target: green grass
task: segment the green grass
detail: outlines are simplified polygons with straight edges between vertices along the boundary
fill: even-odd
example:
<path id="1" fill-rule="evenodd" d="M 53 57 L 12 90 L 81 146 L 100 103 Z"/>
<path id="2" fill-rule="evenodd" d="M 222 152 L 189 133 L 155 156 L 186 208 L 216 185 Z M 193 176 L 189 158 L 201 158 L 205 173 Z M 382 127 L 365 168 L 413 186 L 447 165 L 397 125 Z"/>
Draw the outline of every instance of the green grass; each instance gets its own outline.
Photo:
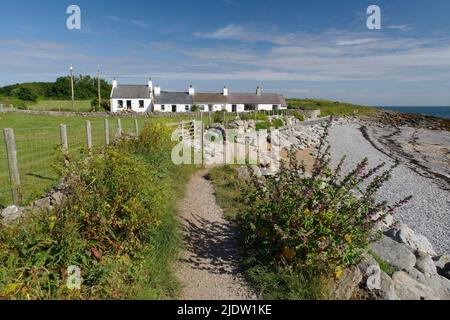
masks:
<path id="1" fill-rule="evenodd" d="M 53 168 L 53 164 L 60 143 L 59 124 L 67 124 L 69 150 L 76 155 L 86 145 L 85 124 L 86 120 L 90 120 L 92 125 L 92 137 L 94 147 L 105 145 L 104 118 L 96 117 L 92 118 L 70 117 L 56 117 L 29 115 L 10 113 L 2 113 L 0 117 L 0 130 L 11 127 L 14 131 L 16 140 L 23 199 L 22 204 L 24 205 L 37 198 L 51 188 L 57 182 L 58 177 Z M 9 186 L 9 174 L 3 133 L 0 133 L 0 207 L 12 204 L 12 198 Z M 183 120 L 190 120 L 190 118 L 183 117 L 171 118 L 145 118 L 138 118 L 139 127 L 143 128 L 145 121 L 165 123 L 177 122 Z M 134 132 L 134 119 L 125 117 L 121 119 L 122 127 L 125 132 Z M 110 138 L 112 139 L 117 127 L 117 122 L 116 118 L 110 118 Z"/>
<path id="2" fill-rule="evenodd" d="M 354 113 L 358 116 L 369 116 L 374 114 L 378 112 L 376 108 L 365 106 L 339 102 L 337 101 L 320 100 L 314 99 L 287 99 L 288 104 L 290 109 L 299 109 L 310 110 L 321 109 L 321 116 L 350 116 L 354 114 Z"/>
<path id="3" fill-rule="evenodd" d="M 391 276 L 393 275 L 395 271 L 388 262 L 384 260 L 373 252 L 372 250 L 369 250 L 369 253 L 375 260 L 379 265 L 381 270 L 387 274 L 387 275 Z"/>
<path id="4" fill-rule="evenodd" d="M 32 110 L 47 111 L 73 111 L 72 101 L 68 100 L 40 100 L 36 103 L 28 103 L 27 105 L 28 109 Z M 92 111 L 91 102 L 90 100 L 84 100 L 80 101 L 75 101 L 75 110 L 79 112 L 88 112 Z"/>
<path id="5" fill-rule="evenodd" d="M 241 194 L 240 185 L 237 174 L 236 170 L 231 166 L 226 166 L 222 167 L 218 167 L 211 169 L 209 173 L 209 177 L 213 184 L 215 189 L 215 194 L 217 201 L 219 205 L 224 211 L 225 217 L 229 219 L 233 219 L 236 217 L 240 210 L 242 210 L 244 205 L 241 198 Z"/>

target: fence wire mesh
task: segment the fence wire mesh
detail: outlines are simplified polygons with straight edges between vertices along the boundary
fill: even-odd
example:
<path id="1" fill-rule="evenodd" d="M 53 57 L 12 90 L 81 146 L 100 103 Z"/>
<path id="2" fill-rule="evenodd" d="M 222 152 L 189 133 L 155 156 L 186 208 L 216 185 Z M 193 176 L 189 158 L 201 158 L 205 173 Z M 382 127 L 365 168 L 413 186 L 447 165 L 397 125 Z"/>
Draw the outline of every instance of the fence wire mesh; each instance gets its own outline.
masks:
<path id="1" fill-rule="evenodd" d="M 60 150 L 61 144 L 60 129 L 58 124 L 54 126 L 35 128 L 14 128 L 14 132 L 17 150 L 17 155 L 21 185 L 20 189 L 22 197 L 22 204 L 28 204 L 33 200 L 41 196 L 51 189 L 54 185 L 58 183 L 59 178 L 55 166 Z M 9 174 L 8 163 L 5 140 L 2 132 L 0 136 L 0 208 L 13 204 Z M 87 140 L 86 125 L 85 121 L 79 121 L 66 123 L 68 144 L 69 152 L 76 158 L 81 156 L 81 150 L 87 148 Z M 106 146 L 105 129 L 105 124 L 104 119 L 91 119 L 91 128 L 92 144 L 93 148 Z M 120 120 L 123 134 L 135 133 L 136 127 L 134 118 L 124 118 Z M 118 131 L 118 119 L 114 118 L 109 118 L 109 139 L 112 144 Z M 137 118 L 139 131 L 144 127 L 146 119 L 142 118 Z"/>

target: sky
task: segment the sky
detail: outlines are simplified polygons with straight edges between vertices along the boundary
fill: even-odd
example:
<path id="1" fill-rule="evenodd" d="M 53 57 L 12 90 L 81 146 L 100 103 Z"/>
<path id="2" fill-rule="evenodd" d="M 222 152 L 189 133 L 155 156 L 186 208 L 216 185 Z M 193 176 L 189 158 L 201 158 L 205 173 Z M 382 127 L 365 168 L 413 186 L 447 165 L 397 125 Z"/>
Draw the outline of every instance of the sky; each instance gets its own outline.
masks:
<path id="1" fill-rule="evenodd" d="M 0 85 L 32 81 L 53 81 L 59 76 L 68 74 L 71 63 L 77 74 L 96 74 L 98 67 L 104 78 L 110 81 L 115 77 L 121 84 L 146 84 L 149 77 L 164 90 L 186 90 L 191 83 L 197 90 L 217 92 L 225 85 L 233 91 L 253 91 L 259 85 L 267 92 L 278 92 L 288 97 L 329 99 L 370 105 L 431 106 L 450 105 L 450 0 L 345 0 L 290 1 L 254 0 L 157 0 L 104 1 L 66 0 L 2 0 L 0 12 Z M 79 5 L 81 12 L 81 30 L 69 30 L 66 25 L 68 5 Z M 366 23 L 369 16 L 366 12 L 369 5 L 378 5 L 381 10 L 381 30 L 368 30 Z"/>

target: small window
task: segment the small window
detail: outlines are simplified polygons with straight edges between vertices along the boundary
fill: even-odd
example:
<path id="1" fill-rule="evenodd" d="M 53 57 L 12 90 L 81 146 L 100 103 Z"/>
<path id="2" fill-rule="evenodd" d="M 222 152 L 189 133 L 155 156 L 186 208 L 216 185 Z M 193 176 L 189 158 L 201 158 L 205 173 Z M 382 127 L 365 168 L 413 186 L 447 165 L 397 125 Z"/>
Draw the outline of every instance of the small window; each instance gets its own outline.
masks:
<path id="1" fill-rule="evenodd" d="M 124 104 L 123 100 L 118 100 L 118 108 L 123 108 L 123 104 Z"/>
<path id="2" fill-rule="evenodd" d="M 165 105 L 162 105 L 161 107 L 161 111 L 165 111 Z"/>
<path id="3" fill-rule="evenodd" d="M 188 112 L 190 109 L 189 105 L 186 105 L 185 107 L 185 111 Z"/>
<path id="4" fill-rule="evenodd" d="M 139 108 L 142 108 L 140 109 L 144 108 L 144 100 L 139 100 Z"/>

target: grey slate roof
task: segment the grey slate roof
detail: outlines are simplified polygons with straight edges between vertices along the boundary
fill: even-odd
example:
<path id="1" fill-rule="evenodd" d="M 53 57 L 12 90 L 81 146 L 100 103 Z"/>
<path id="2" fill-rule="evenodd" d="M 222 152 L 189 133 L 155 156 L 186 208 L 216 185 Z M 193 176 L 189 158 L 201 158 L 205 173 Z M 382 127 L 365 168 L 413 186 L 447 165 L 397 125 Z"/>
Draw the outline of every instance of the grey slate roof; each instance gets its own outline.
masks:
<path id="1" fill-rule="evenodd" d="M 113 90 L 111 98 L 116 99 L 149 99 L 150 97 L 150 93 L 149 88 L 148 86 L 138 85 L 120 85 L 113 89 Z"/>
<path id="2" fill-rule="evenodd" d="M 156 96 L 155 97 L 155 104 L 174 104 L 172 105 L 178 104 L 191 105 L 193 104 L 193 100 L 191 96 L 190 96 L 188 92 L 170 92 L 162 91 L 160 95 Z"/>
<path id="3" fill-rule="evenodd" d="M 196 104 L 226 104 L 227 102 L 227 98 L 225 95 L 224 97 L 222 93 L 196 93 L 193 99 Z"/>
<path id="4" fill-rule="evenodd" d="M 282 106 L 288 106 L 284 97 L 275 93 L 262 93 L 260 96 L 255 93 L 230 93 L 227 100 L 229 104 L 269 104 L 276 105 L 280 104 Z"/>

